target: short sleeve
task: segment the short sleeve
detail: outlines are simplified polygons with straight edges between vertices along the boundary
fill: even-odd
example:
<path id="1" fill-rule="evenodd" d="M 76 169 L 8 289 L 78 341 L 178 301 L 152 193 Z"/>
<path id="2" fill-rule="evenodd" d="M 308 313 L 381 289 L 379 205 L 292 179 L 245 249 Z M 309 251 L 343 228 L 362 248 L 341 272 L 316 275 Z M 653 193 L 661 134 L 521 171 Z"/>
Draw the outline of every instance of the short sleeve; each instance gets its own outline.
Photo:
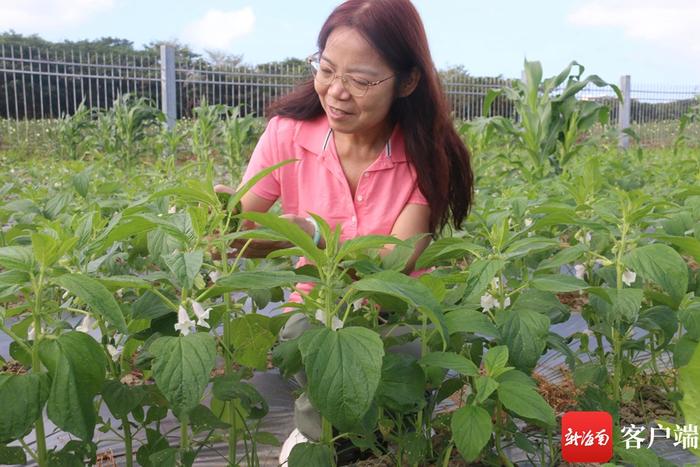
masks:
<path id="1" fill-rule="evenodd" d="M 279 154 L 277 141 L 278 125 L 279 119 L 275 116 L 268 124 L 265 130 L 259 140 L 252 154 L 242 180 L 241 184 L 245 183 L 261 171 L 279 162 Z M 257 182 L 251 190 L 255 194 L 263 198 L 270 200 L 276 200 L 280 195 L 281 191 L 278 171 L 274 171 Z"/>
<path id="2" fill-rule="evenodd" d="M 407 204 L 429 205 L 427 200 L 421 191 L 417 183 L 415 183 L 414 188 L 409 197 Z"/>

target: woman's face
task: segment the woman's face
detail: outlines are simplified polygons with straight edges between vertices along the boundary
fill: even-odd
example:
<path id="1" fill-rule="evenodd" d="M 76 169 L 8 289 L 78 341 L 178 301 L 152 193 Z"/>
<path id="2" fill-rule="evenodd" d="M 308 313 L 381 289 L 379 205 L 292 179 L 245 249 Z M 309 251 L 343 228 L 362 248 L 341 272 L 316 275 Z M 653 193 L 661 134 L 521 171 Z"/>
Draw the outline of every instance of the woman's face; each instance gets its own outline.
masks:
<path id="1" fill-rule="evenodd" d="M 385 131 L 388 121 L 388 116 L 394 97 L 395 78 L 389 79 L 375 86 L 370 86 L 364 96 L 356 97 L 349 93 L 339 76 L 344 74 L 370 82 L 382 80 L 393 75 L 394 71 L 388 66 L 378 53 L 356 30 L 346 27 L 338 27 L 329 35 L 325 48 L 321 54 L 320 65 L 324 70 L 329 70 L 337 75 L 330 85 L 322 84 L 315 80 L 314 85 L 327 116 L 332 130 L 344 133 L 365 133 L 369 135 L 374 131 L 379 132 Z"/>

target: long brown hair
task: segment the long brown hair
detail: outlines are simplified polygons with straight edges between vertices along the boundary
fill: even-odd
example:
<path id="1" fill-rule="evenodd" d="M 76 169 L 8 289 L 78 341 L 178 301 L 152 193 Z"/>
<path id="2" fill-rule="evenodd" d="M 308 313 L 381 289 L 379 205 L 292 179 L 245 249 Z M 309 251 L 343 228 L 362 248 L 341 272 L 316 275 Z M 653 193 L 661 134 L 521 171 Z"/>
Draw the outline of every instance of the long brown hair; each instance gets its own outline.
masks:
<path id="1" fill-rule="evenodd" d="M 337 7 L 326 20 L 319 34 L 317 44 L 320 51 L 324 50 L 328 37 L 335 28 L 343 26 L 354 28 L 373 46 L 400 78 L 396 81 L 396 92 L 413 70 L 417 70 L 420 77 L 417 87 L 409 96 L 396 98 L 390 110 L 389 118 L 400 125 L 403 131 L 408 159 L 416 169 L 418 185 L 430 205 L 430 232 L 440 231 L 450 222 L 458 229 L 467 216 L 473 199 L 473 174 L 471 169 L 469 152 L 454 128 L 449 108 L 438 74 L 431 57 L 423 24 L 417 11 L 409 0 L 348 0 Z M 324 113 L 311 78 L 272 105 L 268 114 L 304 120 L 314 119 Z"/>

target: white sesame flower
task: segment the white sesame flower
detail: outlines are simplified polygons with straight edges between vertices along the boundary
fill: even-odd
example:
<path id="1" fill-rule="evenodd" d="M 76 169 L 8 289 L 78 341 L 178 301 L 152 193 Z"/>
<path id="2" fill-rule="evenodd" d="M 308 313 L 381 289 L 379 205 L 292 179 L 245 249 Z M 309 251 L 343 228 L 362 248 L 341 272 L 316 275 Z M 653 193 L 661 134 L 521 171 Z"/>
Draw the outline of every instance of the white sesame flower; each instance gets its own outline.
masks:
<path id="1" fill-rule="evenodd" d="M 110 356 L 114 362 L 118 361 L 120 356 L 120 353 L 116 347 L 110 344 L 107 345 L 107 350 L 110 355 Z"/>
<path id="2" fill-rule="evenodd" d="M 214 270 L 209 273 L 209 278 L 210 278 L 212 282 L 216 283 L 216 282 L 220 277 L 221 274 L 220 273 L 218 270 Z"/>
<path id="3" fill-rule="evenodd" d="M 525 218 L 524 220 L 524 224 L 526 228 L 528 228 L 533 224 L 533 220 L 530 218 Z"/>
<path id="4" fill-rule="evenodd" d="M 210 325 L 204 320 L 209 319 L 209 315 L 211 308 L 204 309 L 201 304 L 194 300 L 191 300 L 193 310 L 195 314 L 198 319 L 196 324 L 203 327 L 210 328 Z"/>
<path id="5" fill-rule="evenodd" d="M 575 277 L 579 279 L 583 280 L 586 272 L 586 266 L 582 264 L 576 264 L 574 267 L 575 273 Z"/>
<path id="6" fill-rule="evenodd" d="M 178 311 L 178 322 L 173 327 L 178 331 L 184 336 L 186 336 L 191 333 L 195 325 L 194 321 L 191 320 L 184 307 L 180 304 Z"/>
<path id="7" fill-rule="evenodd" d="M 338 316 L 333 316 L 332 320 L 331 329 L 334 331 L 343 327 L 344 322 L 337 317 Z M 326 326 L 325 312 L 320 309 L 316 311 L 315 318 Z"/>
<path id="8" fill-rule="evenodd" d="M 503 302 L 503 307 L 504 309 L 510 306 L 511 302 L 510 297 L 506 297 Z"/>
<path id="9" fill-rule="evenodd" d="M 355 311 L 359 310 L 362 306 L 364 302 L 365 299 L 364 298 L 360 298 L 352 303 L 352 307 L 353 311 Z"/>
<path id="10" fill-rule="evenodd" d="M 124 289 L 122 288 L 116 290 L 116 294 L 119 298 L 123 298 L 123 293 Z"/>
<path id="11" fill-rule="evenodd" d="M 175 204 L 168 209 L 168 213 L 171 214 L 175 214 L 177 211 Z"/>
<path id="12" fill-rule="evenodd" d="M 491 282 L 491 283 L 493 289 L 498 289 L 500 282 L 499 277 L 494 277 Z"/>
<path id="13" fill-rule="evenodd" d="M 33 324 L 32 323 L 28 329 L 27 339 L 31 341 L 33 341 L 35 338 L 35 329 Z"/>
<path id="14" fill-rule="evenodd" d="M 491 294 L 487 293 L 480 298 L 480 304 L 483 309 L 483 311 L 488 311 L 493 308 L 497 306 L 498 302 L 497 301 Z"/>
<path id="15" fill-rule="evenodd" d="M 585 236 L 586 243 L 588 243 L 590 244 L 592 237 L 592 236 L 591 232 L 587 232 Z"/>
<path id="16" fill-rule="evenodd" d="M 635 282 L 636 278 L 636 273 L 630 270 L 625 270 L 622 275 L 622 282 L 626 284 L 628 286 L 630 286 Z"/>
<path id="17" fill-rule="evenodd" d="M 76 331 L 82 332 L 88 334 L 94 324 L 94 320 L 92 319 L 90 315 L 86 315 L 83 319 L 80 325 L 75 328 Z"/>

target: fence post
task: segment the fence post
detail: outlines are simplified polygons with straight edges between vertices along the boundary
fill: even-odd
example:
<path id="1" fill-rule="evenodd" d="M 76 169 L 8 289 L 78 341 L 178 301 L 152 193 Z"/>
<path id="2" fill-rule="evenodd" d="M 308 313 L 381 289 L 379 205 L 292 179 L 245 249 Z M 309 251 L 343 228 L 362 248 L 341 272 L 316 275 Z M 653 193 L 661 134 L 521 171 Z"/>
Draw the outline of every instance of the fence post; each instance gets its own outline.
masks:
<path id="1" fill-rule="evenodd" d="M 626 150 L 629 146 L 629 136 L 621 131 L 628 128 L 629 128 L 631 121 L 631 79 L 630 75 L 623 75 L 620 79 L 620 89 L 623 97 L 623 101 L 619 103 L 619 129 L 621 130 L 619 142 L 619 147 Z"/>
<path id="2" fill-rule="evenodd" d="M 177 113 L 176 110 L 176 89 L 175 66 L 175 50 L 173 46 L 167 45 L 160 45 L 161 85 L 161 108 L 166 117 L 166 121 L 168 130 L 173 130 L 175 126 Z"/>

